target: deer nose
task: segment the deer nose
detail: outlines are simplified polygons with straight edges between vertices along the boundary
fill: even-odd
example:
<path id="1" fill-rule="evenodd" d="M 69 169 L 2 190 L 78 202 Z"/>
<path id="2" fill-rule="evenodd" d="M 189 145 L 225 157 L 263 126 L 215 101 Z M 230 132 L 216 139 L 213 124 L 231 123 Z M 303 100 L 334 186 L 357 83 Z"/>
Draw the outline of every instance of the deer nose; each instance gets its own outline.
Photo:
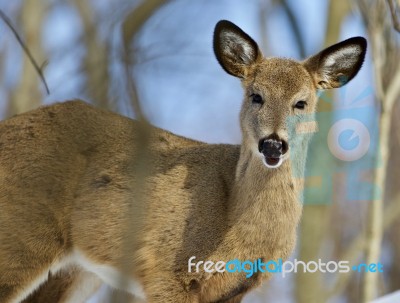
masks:
<path id="1" fill-rule="evenodd" d="M 286 141 L 279 138 L 278 134 L 273 134 L 269 136 L 260 140 L 259 143 L 258 148 L 260 153 L 262 153 L 265 157 L 272 158 L 278 158 L 283 155 L 288 151 L 288 145 Z"/>

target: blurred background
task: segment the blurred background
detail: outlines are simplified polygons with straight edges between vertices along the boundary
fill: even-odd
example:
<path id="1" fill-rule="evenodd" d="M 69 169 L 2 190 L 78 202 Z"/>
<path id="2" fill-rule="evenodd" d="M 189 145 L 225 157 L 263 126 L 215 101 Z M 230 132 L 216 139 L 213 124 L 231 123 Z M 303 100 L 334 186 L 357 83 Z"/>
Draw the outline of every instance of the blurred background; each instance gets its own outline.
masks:
<path id="1" fill-rule="evenodd" d="M 353 36 L 363 36 L 368 39 L 369 47 L 365 63 L 357 77 L 342 89 L 321 94 L 318 118 L 321 131 L 312 143 L 304 202 L 305 207 L 296 250 L 292 257 L 302 260 L 347 260 L 352 264 L 375 262 L 383 263 L 384 273 L 296 273 L 283 279 L 277 276 L 270 282 L 247 296 L 244 302 L 294 302 L 305 303 L 368 302 L 374 298 L 400 289 L 400 170 L 399 93 L 400 89 L 399 42 L 398 0 L 220 0 L 216 1 L 206 0 L 91 0 L 0 0 L 0 9 L 9 19 L 40 67 L 50 91 L 49 95 L 30 61 L 5 21 L 0 23 L 0 118 L 4 119 L 45 104 L 79 98 L 100 107 L 134 118 L 134 101 L 138 101 L 145 117 L 154 125 L 188 137 L 211 143 L 226 143 L 239 144 L 241 139 L 238 116 L 242 99 L 241 81 L 226 74 L 213 56 L 212 37 L 215 24 L 223 18 L 234 22 L 255 39 L 266 56 L 279 56 L 301 59 L 316 53 L 327 46 Z M 344 117 L 360 120 L 370 132 L 369 149 L 356 161 L 340 160 L 327 142 L 329 128 Z M 345 125 L 351 131 L 338 139 L 344 149 L 356 148 L 365 137 Z M 102 290 L 90 302 L 101 302 Z"/>

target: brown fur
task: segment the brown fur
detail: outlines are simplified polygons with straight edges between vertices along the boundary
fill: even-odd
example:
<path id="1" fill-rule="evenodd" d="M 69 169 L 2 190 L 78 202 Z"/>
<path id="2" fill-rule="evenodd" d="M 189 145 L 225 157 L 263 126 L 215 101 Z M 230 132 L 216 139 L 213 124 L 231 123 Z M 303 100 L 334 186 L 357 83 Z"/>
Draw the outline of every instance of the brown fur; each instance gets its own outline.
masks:
<path id="1" fill-rule="evenodd" d="M 241 78 L 245 96 L 240 117 L 243 140 L 241 146 L 218 144 L 207 144 L 187 139 L 153 127 L 148 135 L 149 142 L 148 151 L 151 162 L 143 191 L 146 202 L 143 215 L 139 215 L 135 201 L 139 193 L 132 191 L 137 181 L 138 125 L 135 121 L 106 111 L 100 110 L 79 101 L 67 102 L 37 109 L 2 122 L 0 128 L 0 300 L 5 303 L 23 299 L 32 291 L 32 282 L 40 276 L 46 277 L 60 267 L 68 271 L 69 265 L 83 266 L 73 253 L 77 251 L 93 264 L 118 269 L 127 233 L 136 241 L 135 249 L 127 259 L 132 270 L 127 276 L 141 283 L 148 302 L 191 302 L 195 303 L 222 302 L 240 302 L 245 293 L 270 277 L 270 274 L 257 274 L 248 280 L 243 273 L 188 273 L 188 258 L 196 255 L 196 260 L 227 261 L 231 259 L 252 260 L 260 258 L 268 260 L 286 259 L 293 250 L 302 207 L 298 200 L 303 186 L 301 179 L 294 177 L 294 169 L 303 169 L 307 150 L 307 141 L 289 137 L 288 117 L 293 116 L 301 122 L 301 113 L 312 114 L 316 106 L 316 87 L 337 86 L 337 78 L 344 74 L 349 80 L 358 72 L 365 54 L 365 41 L 361 38 L 354 38 L 346 41 L 330 51 L 325 51 L 303 62 L 285 59 L 263 57 L 255 42 L 245 33 L 227 20 L 217 24 L 214 39 L 216 57 L 227 72 Z M 259 140 L 273 133 L 290 142 L 290 151 L 279 168 L 266 168 L 257 147 Z M 51 289 L 58 301 L 62 293 L 77 287 L 72 280 L 82 272 L 73 269 L 51 288 L 52 279 L 30 298 L 31 302 Z M 140 230 L 128 231 L 123 228 L 132 220 L 142 222 Z M 255 93 L 262 96 L 264 104 L 254 104 L 249 96 Z M 297 100 L 305 100 L 308 104 L 303 111 L 293 108 Z M 341 59 L 333 66 L 328 64 L 333 57 Z M 341 52 L 346 47 L 353 51 Z"/>
<path id="2" fill-rule="evenodd" d="M 76 302 L 76 298 L 73 298 L 74 293 L 79 289 L 79 299 L 83 302 L 88 299 L 96 289 L 98 289 L 101 284 L 101 280 L 91 274 L 91 273 L 83 271 L 77 268 L 72 267 L 67 270 L 60 271 L 54 274 L 49 273 L 47 282 L 43 284 L 27 298 L 21 302 L 24 303 L 64 302 Z M 90 286 L 84 283 L 87 279 L 92 279 L 94 280 Z"/>

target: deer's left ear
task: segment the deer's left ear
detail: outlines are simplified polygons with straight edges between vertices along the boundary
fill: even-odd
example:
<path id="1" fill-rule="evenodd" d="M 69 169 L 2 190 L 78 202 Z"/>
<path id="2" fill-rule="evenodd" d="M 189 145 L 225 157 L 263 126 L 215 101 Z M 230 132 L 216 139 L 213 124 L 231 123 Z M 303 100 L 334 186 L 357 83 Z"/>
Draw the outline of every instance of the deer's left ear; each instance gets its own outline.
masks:
<path id="1" fill-rule="evenodd" d="M 367 45 L 366 39 L 362 37 L 354 37 L 331 46 L 325 49 L 319 53 L 305 60 L 303 64 L 313 77 L 315 84 L 318 89 L 323 89 L 336 88 L 342 86 L 348 82 L 357 74 L 361 67 L 365 57 Z"/>

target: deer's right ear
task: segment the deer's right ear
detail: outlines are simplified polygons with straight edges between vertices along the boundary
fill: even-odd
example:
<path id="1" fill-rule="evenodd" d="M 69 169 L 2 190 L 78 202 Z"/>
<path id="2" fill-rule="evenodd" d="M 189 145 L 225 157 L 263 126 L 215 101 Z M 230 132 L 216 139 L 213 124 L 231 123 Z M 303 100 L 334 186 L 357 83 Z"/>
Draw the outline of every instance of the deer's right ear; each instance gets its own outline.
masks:
<path id="1" fill-rule="evenodd" d="M 248 69 L 254 64 L 261 60 L 262 56 L 257 44 L 254 40 L 237 26 L 231 22 L 224 20 L 222 20 L 217 23 L 215 28 L 213 45 L 215 54 L 218 61 L 225 71 L 230 74 L 237 77 L 242 78 L 246 77 Z"/>

